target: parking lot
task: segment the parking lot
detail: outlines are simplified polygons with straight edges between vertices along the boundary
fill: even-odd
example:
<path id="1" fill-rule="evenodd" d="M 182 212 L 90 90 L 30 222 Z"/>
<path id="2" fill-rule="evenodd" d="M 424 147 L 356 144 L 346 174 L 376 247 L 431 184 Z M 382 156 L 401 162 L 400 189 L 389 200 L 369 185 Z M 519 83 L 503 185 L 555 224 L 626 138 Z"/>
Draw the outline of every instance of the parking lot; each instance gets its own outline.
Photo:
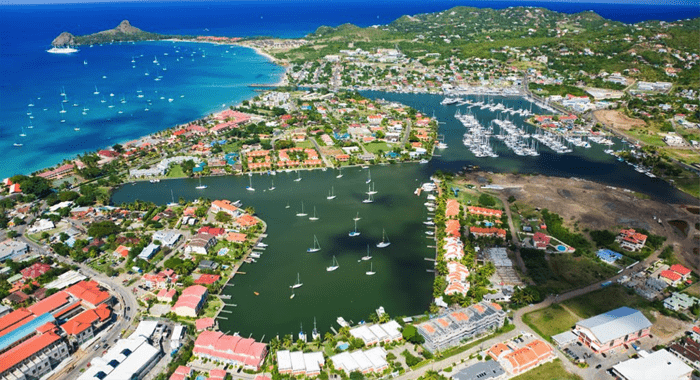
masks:
<path id="1" fill-rule="evenodd" d="M 595 353 L 589 348 L 578 341 L 561 348 L 561 351 L 571 360 L 575 362 L 582 361 L 589 365 L 585 370 L 587 375 L 584 378 L 598 380 L 609 380 L 615 378 L 608 372 L 613 366 L 632 357 L 638 351 L 630 344 L 626 346 L 621 346 L 604 353 Z M 633 343 L 641 350 L 652 352 L 652 348 L 656 343 L 656 338 L 645 337 Z"/>

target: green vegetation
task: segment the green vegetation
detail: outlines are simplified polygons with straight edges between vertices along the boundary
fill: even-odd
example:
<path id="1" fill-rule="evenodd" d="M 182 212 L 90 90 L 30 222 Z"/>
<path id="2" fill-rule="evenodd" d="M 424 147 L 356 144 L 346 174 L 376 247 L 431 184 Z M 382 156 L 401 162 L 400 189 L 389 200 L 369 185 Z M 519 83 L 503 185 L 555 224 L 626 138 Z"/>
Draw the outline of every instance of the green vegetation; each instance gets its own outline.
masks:
<path id="1" fill-rule="evenodd" d="M 624 306 L 640 310 L 650 321 L 654 322 L 656 320 L 650 312 L 652 308 L 652 304 L 636 294 L 633 290 L 617 285 L 612 285 L 605 288 L 563 302 L 563 304 L 573 311 L 576 314 L 583 318 L 587 318 Z"/>
<path id="2" fill-rule="evenodd" d="M 579 319 L 568 311 L 558 304 L 552 304 L 551 306 L 523 315 L 522 320 L 535 331 L 542 336 L 551 341 L 550 337 L 571 329 Z"/>
<path id="3" fill-rule="evenodd" d="M 580 376 L 567 372 L 559 359 L 555 359 L 553 362 L 547 363 L 530 370 L 518 376 L 511 378 L 513 380 L 583 380 Z"/>
<path id="4" fill-rule="evenodd" d="M 567 254 L 552 254 L 549 261 L 545 260 L 544 252 L 534 249 L 521 249 L 520 252 L 527 269 L 527 276 L 533 280 L 541 294 L 557 294 L 572 289 L 578 288 L 613 276 L 616 272 L 616 268 L 599 262 L 589 256 L 573 257 Z"/>

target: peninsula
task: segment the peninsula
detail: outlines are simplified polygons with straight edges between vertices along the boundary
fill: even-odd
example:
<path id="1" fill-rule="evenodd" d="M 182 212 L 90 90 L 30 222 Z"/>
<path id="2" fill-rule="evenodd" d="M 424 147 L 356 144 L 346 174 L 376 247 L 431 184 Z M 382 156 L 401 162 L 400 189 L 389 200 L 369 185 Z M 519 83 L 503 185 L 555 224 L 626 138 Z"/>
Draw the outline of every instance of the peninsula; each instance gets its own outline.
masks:
<path id="1" fill-rule="evenodd" d="M 106 30 L 91 34 L 80 36 L 76 36 L 69 32 L 63 32 L 58 36 L 51 43 L 53 47 L 65 47 L 83 45 L 97 44 L 115 42 L 158 40 L 162 40 L 177 37 L 155 33 L 147 32 L 131 25 L 128 20 L 123 20 L 118 26 L 112 29 Z M 180 35 L 176 38 L 183 38 Z"/>

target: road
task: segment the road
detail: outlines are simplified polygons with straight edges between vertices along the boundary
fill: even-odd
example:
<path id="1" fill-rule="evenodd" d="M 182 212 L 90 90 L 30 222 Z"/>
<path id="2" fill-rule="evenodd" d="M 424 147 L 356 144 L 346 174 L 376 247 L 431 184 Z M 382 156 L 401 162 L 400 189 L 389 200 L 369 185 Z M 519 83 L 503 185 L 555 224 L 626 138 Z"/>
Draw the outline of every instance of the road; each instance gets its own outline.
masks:
<path id="1" fill-rule="evenodd" d="M 503 194 L 499 194 L 498 197 L 502 202 L 504 206 L 506 213 L 511 234 L 512 242 L 517 246 L 519 246 L 519 241 L 516 228 L 514 224 L 512 215 L 507 198 Z M 521 256 L 520 251 L 516 249 L 515 252 L 517 262 L 520 269 L 523 273 L 527 273 L 527 269 Z"/>
<path id="2" fill-rule="evenodd" d="M 26 225 L 21 225 L 17 230 L 20 234 L 19 239 L 29 245 L 35 253 L 51 256 L 55 260 L 70 265 L 75 265 L 79 267 L 79 271 L 84 275 L 95 280 L 108 290 L 114 296 L 118 302 L 114 309 L 114 313 L 116 317 L 116 321 L 107 333 L 103 338 L 106 343 L 112 344 L 114 340 L 121 337 L 122 330 L 126 329 L 132 321 L 138 310 L 138 304 L 133 294 L 125 287 L 117 281 L 104 275 L 81 263 L 77 263 L 69 258 L 64 257 L 48 252 L 44 247 L 26 238 L 25 233 L 26 229 Z M 85 352 L 79 351 L 73 354 L 70 361 L 65 365 L 63 370 L 59 371 L 47 380 L 55 380 L 61 378 L 76 378 L 80 376 L 79 370 L 85 365 L 94 357 L 100 355 L 103 350 L 99 349 L 96 350 L 91 347 Z M 94 344 L 101 344 L 101 340 L 99 340 Z"/>

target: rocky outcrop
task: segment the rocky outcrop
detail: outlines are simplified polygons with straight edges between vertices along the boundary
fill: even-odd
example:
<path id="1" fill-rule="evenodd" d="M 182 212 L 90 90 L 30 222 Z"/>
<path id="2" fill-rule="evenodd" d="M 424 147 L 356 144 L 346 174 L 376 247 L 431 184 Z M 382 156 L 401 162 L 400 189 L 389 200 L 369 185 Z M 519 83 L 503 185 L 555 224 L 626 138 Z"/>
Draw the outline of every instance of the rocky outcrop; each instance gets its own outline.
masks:
<path id="1" fill-rule="evenodd" d="M 73 46 L 76 45 L 75 36 L 68 32 L 63 32 L 57 37 L 52 41 L 52 46 L 57 47 Z"/>
<path id="2" fill-rule="evenodd" d="M 141 29 L 132 26 L 128 20 L 123 20 L 116 28 L 100 32 L 98 34 L 115 34 L 120 33 L 127 34 L 133 34 L 144 33 Z"/>

